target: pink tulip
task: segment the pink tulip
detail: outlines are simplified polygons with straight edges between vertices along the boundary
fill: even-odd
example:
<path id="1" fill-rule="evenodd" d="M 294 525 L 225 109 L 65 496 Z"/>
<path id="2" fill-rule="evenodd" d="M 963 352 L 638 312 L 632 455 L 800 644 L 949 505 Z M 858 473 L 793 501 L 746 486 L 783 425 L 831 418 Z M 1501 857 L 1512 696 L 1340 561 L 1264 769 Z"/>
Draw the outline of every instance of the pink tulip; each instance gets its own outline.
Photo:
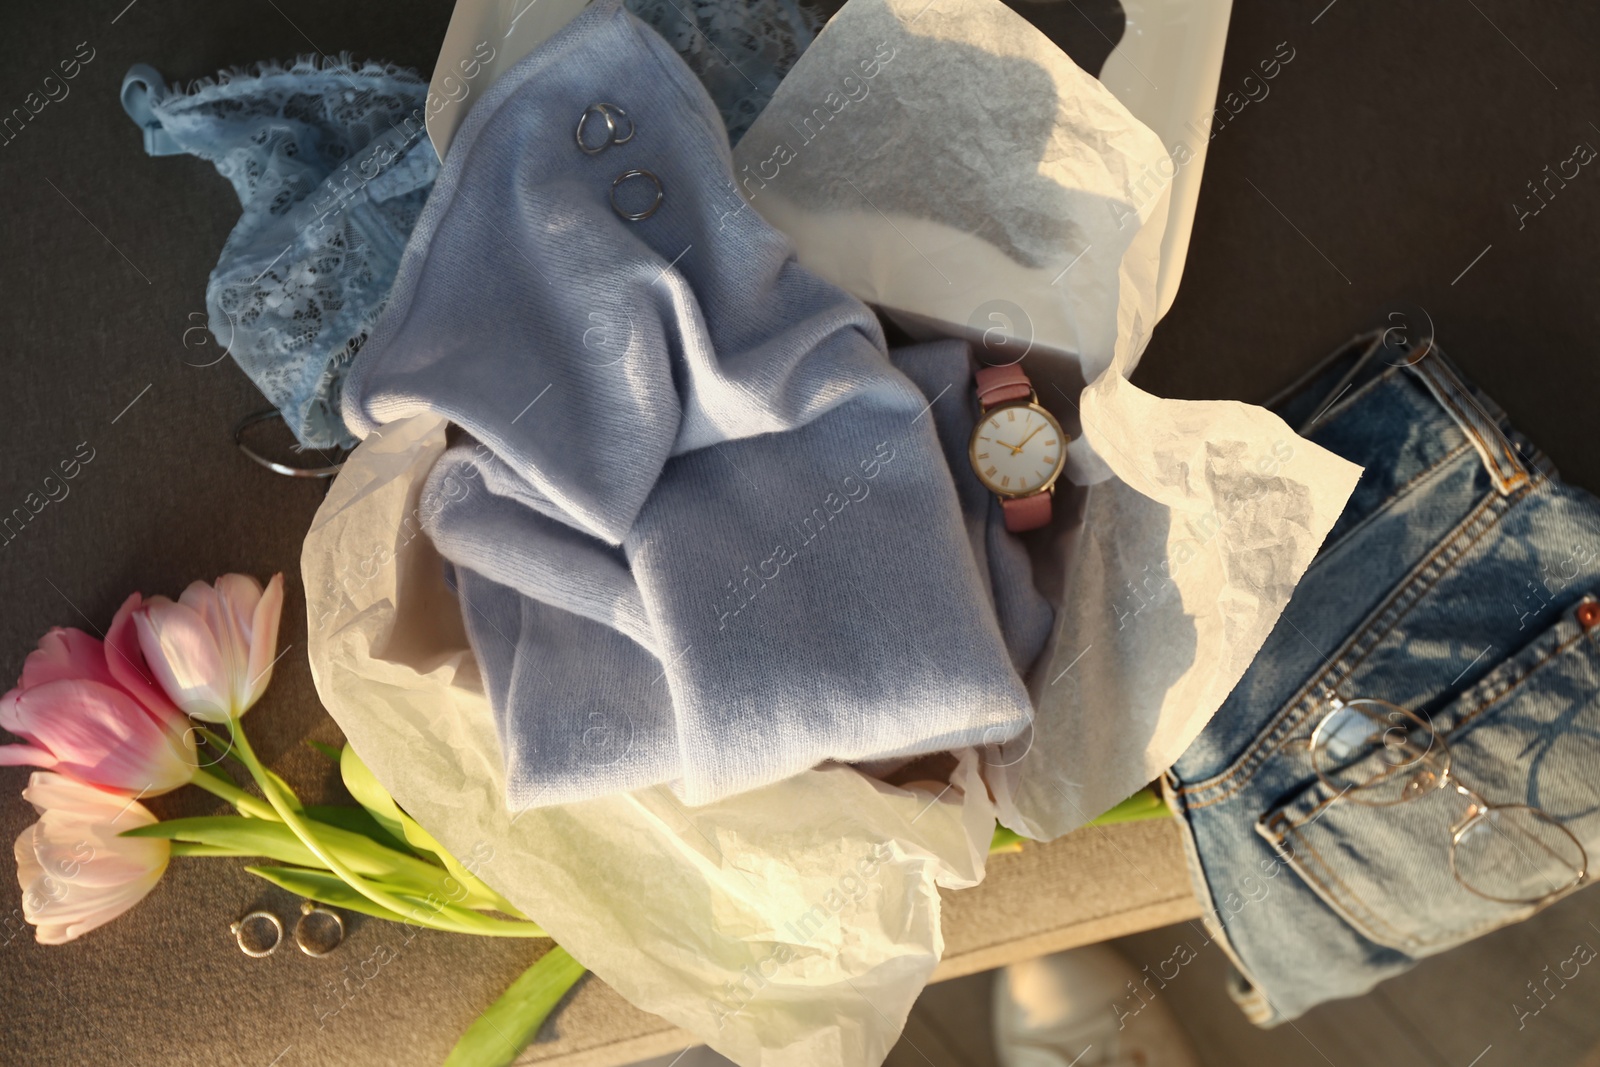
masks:
<path id="1" fill-rule="evenodd" d="M 167 840 L 119 837 L 121 832 L 157 821 L 140 803 L 53 773 L 35 771 L 22 795 L 38 809 L 41 819 L 23 831 L 14 844 L 25 919 L 36 926 L 36 939 L 43 944 L 62 944 L 122 914 L 148 894 L 164 873 L 171 853 Z"/>
<path id="2" fill-rule="evenodd" d="M 88 680 L 115 686 L 116 680 L 107 667 L 105 650 L 101 641 L 77 629 L 54 627 L 40 639 L 37 649 L 25 658 L 19 688 L 27 689 L 62 679 Z"/>
<path id="3" fill-rule="evenodd" d="M 275 575 L 264 591 L 254 577 L 230 573 L 219 578 L 214 586 L 201 582 L 192 583 L 175 603 L 163 597 L 152 597 L 132 612 L 142 652 L 161 687 L 184 712 L 203 721 L 219 723 L 239 718 L 258 700 L 270 681 L 283 602 L 282 574 Z"/>
<path id="4" fill-rule="evenodd" d="M 159 718 L 165 713 L 176 716 L 181 714 L 159 684 L 141 649 L 133 614 L 144 603 L 138 592 L 130 595 L 117 612 L 106 634 L 105 645 L 105 662 L 116 681 Z"/>
<path id="5" fill-rule="evenodd" d="M 97 639 L 78 630 L 57 628 L 47 633 L 26 659 L 18 686 L 0 697 L 0 725 L 28 743 L 0 746 L 0 765 L 26 765 L 56 769 L 88 784 L 126 793 L 153 795 L 168 792 L 190 782 L 197 765 L 195 741 L 187 720 L 158 691 L 142 700 L 134 699 L 140 688 L 124 688 L 107 659 L 107 648 Z M 145 665 L 140 655 L 136 664 L 128 664 L 130 676 Z"/>

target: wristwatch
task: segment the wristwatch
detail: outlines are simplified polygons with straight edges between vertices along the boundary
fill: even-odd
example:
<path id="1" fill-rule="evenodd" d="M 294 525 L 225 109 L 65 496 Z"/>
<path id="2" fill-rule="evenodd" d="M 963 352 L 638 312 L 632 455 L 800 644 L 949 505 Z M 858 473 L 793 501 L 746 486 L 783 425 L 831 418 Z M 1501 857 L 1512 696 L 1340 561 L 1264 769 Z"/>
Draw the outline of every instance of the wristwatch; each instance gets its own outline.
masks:
<path id="1" fill-rule="evenodd" d="M 1044 527 L 1051 520 L 1053 487 L 1065 464 L 1065 446 L 1070 439 L 1053 415 L 1039 404 L 1030 380 L 1018 364 L 982 368 L 976 372 L 976 393 L 981 412 L 969 444 L 969 456 L 981 483 L 999 497 L 1008 531 L 1019 533 Z"/>

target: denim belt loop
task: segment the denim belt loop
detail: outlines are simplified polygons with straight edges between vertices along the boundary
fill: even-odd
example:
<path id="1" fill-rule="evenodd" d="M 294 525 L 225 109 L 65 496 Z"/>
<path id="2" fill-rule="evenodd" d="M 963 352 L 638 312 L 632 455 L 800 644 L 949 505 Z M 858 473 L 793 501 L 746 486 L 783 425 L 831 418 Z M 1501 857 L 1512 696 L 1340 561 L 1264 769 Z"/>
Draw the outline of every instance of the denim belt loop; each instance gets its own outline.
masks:
<path id="1" fill-rule="evenodd" d="M 1531 477 L 1516 448 L 1500 428 L 1497 420 L 1487 412 L 1438 353 L 1429 351 L 1423 357 L 1407 365 L 1407 369 L 1420 379 L 1433 396 L 1458 424 L 1476 449 L 1498 492 L 1508 497 L 1528 484 Z"/>

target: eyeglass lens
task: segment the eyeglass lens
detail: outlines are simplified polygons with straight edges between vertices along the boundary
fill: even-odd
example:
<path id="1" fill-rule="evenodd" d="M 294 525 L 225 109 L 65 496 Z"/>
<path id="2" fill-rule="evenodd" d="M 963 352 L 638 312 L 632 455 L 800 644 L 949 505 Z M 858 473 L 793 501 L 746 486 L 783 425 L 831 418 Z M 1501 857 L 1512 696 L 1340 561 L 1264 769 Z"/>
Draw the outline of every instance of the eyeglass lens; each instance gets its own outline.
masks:
<path id="1" fill-rule="evenodd" d="M 1565 827 L 1541 810 L 1523 805 L 1492 806 L 1470 821 L 1457 835 L 1453 856 L 1457 876 L 1466 887 L 1486 898 L 1509 903 L 1535 903 L 1574 886 L 1582 879 L 1588 861 L 1582 846 Z"/>
<path id="2" fill-rule="evenodd" d="M 1442 786 L 1450 765 L 1448 749 L 1427 720 L 1399 706 L 1382 701 L 1361 699 L 1333 708 L 1318 726 L 1312 738 L 1311 755 L 1316 772 L 1336 793 L 1356 803 L 1378 806 L 1399 803 Z"/>

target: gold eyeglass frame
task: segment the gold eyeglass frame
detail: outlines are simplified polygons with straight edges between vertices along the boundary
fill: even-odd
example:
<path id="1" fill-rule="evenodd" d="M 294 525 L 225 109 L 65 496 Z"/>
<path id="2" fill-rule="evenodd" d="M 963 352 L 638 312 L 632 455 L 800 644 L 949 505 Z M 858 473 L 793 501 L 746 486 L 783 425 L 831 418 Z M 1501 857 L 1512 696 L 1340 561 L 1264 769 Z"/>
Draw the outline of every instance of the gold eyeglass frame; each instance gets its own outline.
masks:
<path id="1" fill-rule="evenodd" d="M 1451 826 L 1450 866 L 1453 878 L 1466 890 L 1483 899 L 1502 904 L 1543 907 L 1583 886 L 1588 881 L 1589 859 L 1582 842 L 1563 823 L 1541 808 L 1526 804 L 1493 804 L 1461 780 L 1454 768 L 1447 741 L 1433 727 L 1432 722 L 1402 706 L 1376 698 L 1357 698 L 1347 702 L 1331 695 L 1329 708 L 1312 733 L 1308 747 L 1317 778 L 1336 794 L 1329 803 L 1345 798 L 1371 808 L 1391 807 L 1449 786 L 1469 801 L 1466 816 Z M 1537 898 L 1507 898 L 1495 896 L 1473 886 L 1461 873 L 1458 861 L 1458 847 L 1463 838 L 1495 813 L 1523 809 L 1566 835 L 1578 852 L 1580 863 L 1570 882 Z M 1320 737 L 1339 712 L 1352 709 L 1377 725 L 1390 724 L 1384 735 L 1384 749 L 1403 748 L 1411 757 L 1405 764 L 1394 765 L 1362 785 L 1343 785 L 1328 774 L 1317 758 Z M 1402 787 L 1400 796 L 1395 800 L 1373 801 L 1359 795 L 1394 773 L 1416 767 L 1425 763 L 1427 769 Z M 1419 752 L 1411 737 L 1411 731 L 1399 728 L 1406 720 L 1427 732 L 1431 742 Z M 1387 718 L 1377 718 L 1367 710 L 1369 706 L 1385 711 Z M 1401 734 L 1400 744 L 1390 744 L 1390 734 Z"/>

